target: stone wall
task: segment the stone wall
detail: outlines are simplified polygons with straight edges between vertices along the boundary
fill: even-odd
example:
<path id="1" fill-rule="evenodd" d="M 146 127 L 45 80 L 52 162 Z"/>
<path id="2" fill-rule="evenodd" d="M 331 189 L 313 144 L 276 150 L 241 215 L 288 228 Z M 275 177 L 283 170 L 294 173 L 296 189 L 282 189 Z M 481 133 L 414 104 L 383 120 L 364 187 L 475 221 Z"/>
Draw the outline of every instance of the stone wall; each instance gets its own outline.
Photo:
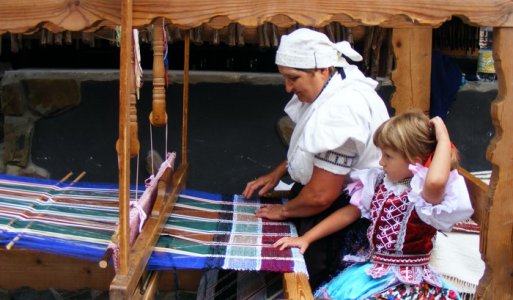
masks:
<path id="1" fill-rule="evenodd" d="M 48 79 L 38 78 L 15 80 L 6 71 L 1 86 L 1 105 L 3 116 L 2 130 L 3 134 L 2 161 L 0 169 L 3 173 L 33 177 L 48 178 L 50 174 L 46 171 L 32 163 L 31 156 L 32 137 L 34 133 L 34 123 L 42 118 L 55 116 L 65 112 L 80 104 L 80 82 L 73 79 Z"/>

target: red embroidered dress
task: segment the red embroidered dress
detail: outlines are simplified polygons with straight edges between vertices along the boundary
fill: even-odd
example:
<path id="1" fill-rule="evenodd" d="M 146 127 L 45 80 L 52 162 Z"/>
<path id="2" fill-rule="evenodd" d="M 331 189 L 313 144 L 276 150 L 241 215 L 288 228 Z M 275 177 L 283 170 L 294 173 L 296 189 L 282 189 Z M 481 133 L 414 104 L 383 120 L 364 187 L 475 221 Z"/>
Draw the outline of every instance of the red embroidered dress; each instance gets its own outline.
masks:
<path id="1" fill-rule="evenodd" d="M 433 285 L 441 287 L 441 283 L 437 276 L 428 265 L 430 253 L 433 247 L 433 239 L 436 233 L 436 229 L 422 221 L 414 209 L 414 203 L 408 200 L 408 192 L 404 191 L 398 195 L 388 191 L 383 182 L 376 187 L 375 197 L 371 203 L 370 211 L 372 223 L 368 230 L 368 236 L 371 248 L 371 253 L 370 261 L 374 264 L 366 273 L 375 278 L 379 278 L 393 271 L 399 281 L 409 284 L 418 284 L 423 280 Z"/>
<path id="2" fill-rule="evenodd" d="M 468 219 L 473 213 L 468 193 L 463 177 L 455 169 L 450 173 L 443 200 L 440 204 L 434 205 L 425 201 L 421 196 L 427 170 L 424 166 L 410 166 L 413 176 L 409 184 L 392 182 L 387 179 L 382 169 L 370 169 L 351 172 L 352 183 L 346 188 L 351 196 L 351 204 L 360 208 L 362 216 L 371 220 L 367 235 L 370 245 L 370 253 L 362 257 L 345 257 L 345 259 L 357 263 L 345 269 L 326 284 L 320 287 L 315 293 L 315 297 L 321 299 L 458 299 L 457 293 L 446 285 L 442 278 L 429 266 L 430 253 L 433 248 L 437 230 L 450 231 L 455 223 Z"/>

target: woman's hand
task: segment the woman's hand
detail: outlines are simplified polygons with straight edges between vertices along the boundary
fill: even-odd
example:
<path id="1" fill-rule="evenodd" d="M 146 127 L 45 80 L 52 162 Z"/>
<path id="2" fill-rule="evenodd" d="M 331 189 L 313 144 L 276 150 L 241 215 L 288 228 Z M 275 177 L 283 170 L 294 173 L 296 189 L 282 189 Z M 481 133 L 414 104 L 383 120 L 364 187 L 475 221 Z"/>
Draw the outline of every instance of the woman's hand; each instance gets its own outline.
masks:
<path id="1" fill-rule="evenodd" d="M 299 248 L 300 254 L 304 254 L 310 244 L 304 237 L 284 237 L 275 242 L 273 245 L 274 248 L 279 248 L 279 250 L 284 250 L 291 247 Z"/>
<path id="2" fill-rule="evenodd" d="M 280 176 L 277 179 L 273 173 L 269 173 L 269 174 L 259 177 L 252 181 L 248 182 L 245 189 L 242 194 L 246 199 L 251 198 L 255 191 L 259 189 L 258 195 L 261 196 L 268 192 L 270 190 L 274 188 L 278 184 Z"/>
<path id="3" fill-rule="evenodd" d="M 242 194 L 246 199 L 250 199 L 255 191 L 259 189 L 258 195 L 262 196 L 276 186 L 281 178 L 284 176 L 287 171 L 287 161 L 284 161 L 276 167 L 273 171 L 263 176 L 259 177 L 252 181 L 248 182 Z"/>
<path id="4" fill-rule="evenodd" d="M 276 205 L 265 205 L 263 206 L 255 212 L 255 215 L 260 218 L 266 218 L 271 220 L 280 221 L 287 219 L 285 215 L 284 217 L 283 211 L 284 207 L 283 205 L 278 204 Z"/>

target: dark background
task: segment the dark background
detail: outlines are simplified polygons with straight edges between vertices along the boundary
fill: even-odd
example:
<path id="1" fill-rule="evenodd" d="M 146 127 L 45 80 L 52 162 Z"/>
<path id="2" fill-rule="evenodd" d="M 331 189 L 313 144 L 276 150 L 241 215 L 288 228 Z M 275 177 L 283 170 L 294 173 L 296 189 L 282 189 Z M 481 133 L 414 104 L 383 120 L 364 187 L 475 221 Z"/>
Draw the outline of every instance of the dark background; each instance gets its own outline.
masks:
<path id="1" fill-rule="evenodd" d="M 245 182 L 271 169 L 285 158 L 286 150 L 276 130 L 276 123 L 283 114 L 283 108 L 289 97 L 280 85 L 261 85 L 201 83 L 191 85 L 189 89 L 188 158 L 190 165 L 187 187 L 211 192 L 226 193 L 241 193 Z M 52 178 L 59 179 L 72 170 L 76 175 L 85 170 L 87 174 L 84 180 L 99 182 L 118 182 L 117 158 L 115 143 L 118 137 L 118 81 L 103 82 L 87 81 L 82 83 L 82 103 L 74 109 L 55 117 L 42 119 L 36 123 L 33 139 L 32 158 L 34 163 L 50 171 Z M 139 167 L 139 183 L 147 178 L 145 157 L 151 146 L 162 155 L 166 152 L 166 139 L 168 152 L 176 151 L 178 155 L 176 165 L 181 161 L 182 85 L 174 84 L 169 87 L 167 93 L 168 133 L 166 138 L 166 127 L 149 127 L 149 115 L 151 108 L 151 82 L 147 82 L 142 91 L 138 106 L 139 137 L 141 145 L 141 154 L 137 168 L 137 158 L 132 159 L 132 182 L 135 182 L 135 175 Z"/>
<path id="2" fill-rule="evenodd" d="M 281 85 L 258 85 L 223 83 L 200 83 L 189 85 L 188 155 L 190 171 L 187 181 L 188 188 L 217 193 L 241 193 L 247 181 L 270 171 L 286 157 L 286 150 L 277 131 L 277 121 L 284 115 L 283 108 L 290 97 Z M 81 87 L 82 103 L 74 109 L 57 116 L 38 120 L 33 136 L 32 157 L 34 163 L 50 171 L 52 178 L 60 179 L 71 170 L 76 174 L 86 170 L 86 181 L 114 183 L 118 182 L 117 156 L 114 145 L 118 137 L 118 81 L 84 81 Z M 470 89 L 460 91 L 447 116 L 446 121 L 453 141 L 460 151 L 462 165 L 471 171 L 489 170 L 491 166 L 485 156 L 486 149 L 494 132 L 490 115 L 490 104 L 497 94 L 496 90 L 481 92 Z M 167 151 L 177 151 L 177 167 L 181 159 L 182 93 L 183 85 L 171 84 L 167 91 L 168 133 L 166 138 L 166 127 L 149 127 L 149 115 L 151 108 L 151 82 L 146 82 L 141 92 L 141 98 L 138 102 L 139 137 L 141 145 L 141 152 L 138 166 L 136 158 L 132 159 L 132 182 L 136 182 L 137 169 L 139 175 L 138 182 L 142 183 L 147 177 L 145 157 L 151 146 L 162 155 Z M 393 91 L 393 86 L 383 86 L 378 91 L 387 102 Z"/>
<path id="3" fill-rule="evenodd" d="M 201 190 L 220 193 L 241 193 L 246 182 L 261 174 L 268 172 L 286 156 L 286 149 L 277 133 L 276 125 L 279 118 L 284 115 L 283 108 L 290 97 L 281 85 L 257 85 L 226 83 L 200 83 L 190 85 L 189 91 L 188 154 L 190 165 L 187 187 Z M 32 157 L 34 163 L 48 170 L 54 179 L 60 179 L 70 171 L 76 174 L 86 170 L 85 181 L 118 183 L 117 156 L 114 146 L 118 136 L 118 104 L 119 94 L 117 81 L 83 81 L 81 85 L 81 105 L 61 115 L 37 121 L 33 138 Z M 484 91 L 470 88 L 459 92 L 447 115 L 446 119 L 453 141 L 461 152 L 462 165 L 471 171 L 490 170 L 491 166 L 485 156 L 486 149 L 494 132 L 490 115 L 490 104 L 497 94 L 496 89 Z M 4 38 L 0 56 L 0 70 L 32 68 L 55 69 L 112 69 L 119 69 L 119 48 L 99 39 L 94 48 L 83 44 L 77 39 L 73 45 L 41 45 L 27 42 L 17 53 L 11 53 L 9 42 Z M 138 165 L 137 159 L 132 159 L 132 181 L 142 183 L 147 176 L 145 158 L 153 139 L 153 148 L 162 155 L 167 151 L 178 151 L 177 165 L 180 161 L 182 84 L 171 84 L 167 90 L 167 107 L 169 118 L 168 136 L 165 128 L 152 128 L 151 135 L 148 119 L 151 103 L 152 82 L 145 82 L 138 105 L 139 136 L 141 143 L 141 154 Z M 190 70 L 199 70 L 232 72 L 273 73 L 277 71 L 274 62 L 275 49 L 252 45 L 229 47 L 225 45 L 191 45 Z M 169 44 L 169 65 L 171 70 L 181 70 L 183 66 L 183 43 Z M 453 58 L 468 78 L 475 76 L 476 59 Z M 142 66 L 146 71 L 152 68 L 153 58 L 150 44 L 141 44 Z M 384 86 L 378 91 L 387 104 L 393 91 L 393 86 Z"/>

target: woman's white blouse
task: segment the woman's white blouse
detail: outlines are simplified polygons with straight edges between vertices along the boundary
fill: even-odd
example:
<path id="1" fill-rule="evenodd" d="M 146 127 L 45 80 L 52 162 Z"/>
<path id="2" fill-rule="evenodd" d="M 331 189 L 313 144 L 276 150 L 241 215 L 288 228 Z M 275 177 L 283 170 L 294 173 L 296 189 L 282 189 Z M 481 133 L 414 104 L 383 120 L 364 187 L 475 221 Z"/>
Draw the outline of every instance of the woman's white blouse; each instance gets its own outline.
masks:
<path id="1" fill-rule="evenodd" d="M 361 169 L 379 166 L 380 151 L 375 147 L 372 141 L 372 134 L 379 125 L 389 118 L 387 109 L 383 101 L 375 91 L 377 83 L 373 80 L 364 76 L 355 66 L 345 67 L 346 77 L 343 81 L 340 74 L 336 73 L 315 101 L 311 103 L 302 103 L 295 94 L 284 110 L 296 124 L 291 139 L 287 156 L 290 176 L 296 181 L 305 184 L 310 180 L 314 165 L 333 173 L 344 175 L 353 169 Z M 316 155 L 331 151 L 335 151 L 344 155 L 345 161 L 339 165 L 335 164 L 327 164 L 316 158 Z"/>

